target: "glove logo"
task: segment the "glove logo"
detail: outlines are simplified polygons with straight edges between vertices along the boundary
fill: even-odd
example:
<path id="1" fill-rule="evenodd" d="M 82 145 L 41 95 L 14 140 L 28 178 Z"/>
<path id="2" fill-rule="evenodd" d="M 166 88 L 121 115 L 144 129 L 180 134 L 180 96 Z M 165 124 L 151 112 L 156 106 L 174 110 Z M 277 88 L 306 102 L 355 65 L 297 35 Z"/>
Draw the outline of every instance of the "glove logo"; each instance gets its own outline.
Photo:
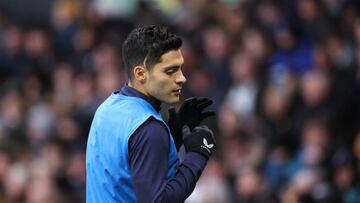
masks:
<path id="1" fill-rule="evenodd" d="M 207 140 L 204 138 L 203 139 L 203 143 L 206 147 L 210 149 L 213 148 L 214 144 L 208 144 Z"/>

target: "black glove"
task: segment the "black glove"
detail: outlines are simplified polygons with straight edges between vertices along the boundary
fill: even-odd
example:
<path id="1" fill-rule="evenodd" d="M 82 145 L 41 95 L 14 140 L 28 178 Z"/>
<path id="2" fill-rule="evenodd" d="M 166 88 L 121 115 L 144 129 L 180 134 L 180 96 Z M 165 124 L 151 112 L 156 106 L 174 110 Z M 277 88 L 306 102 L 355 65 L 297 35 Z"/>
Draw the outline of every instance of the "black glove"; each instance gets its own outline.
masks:
<path id="1" fill-rule="evenodd" d="M 174 108 L 169 109 L 169 119 L 168 124 L 171 132 L 177 149 L 179 149 L 182 144 L 183 137 L 182 134 L 182 129 L 184 125 L 188 125 L 191 130 L 196 126 L 198 126 L 205 118 L 216 115 L 214 111 L 207 111 L 203 112 L 205 108 L 211 105 L 213 101 L 207 98 L 202 98 L 192 97 L 185 100 L 177 113 Z"/>
<path id="2" fill-rule="evenodd" d="M 184 138 L 183 142 L 186 150 L 188 152 L 195 152 L 204 155 L 208 160 L 211 155 L 214 149 L 216 144 L 214 136 L 212 131 L 206 126 L 205 125 L 196 127 L 194 129 L 192 133 L 190 129 L 186 124 L 183 128 L 183 134 Z"/>

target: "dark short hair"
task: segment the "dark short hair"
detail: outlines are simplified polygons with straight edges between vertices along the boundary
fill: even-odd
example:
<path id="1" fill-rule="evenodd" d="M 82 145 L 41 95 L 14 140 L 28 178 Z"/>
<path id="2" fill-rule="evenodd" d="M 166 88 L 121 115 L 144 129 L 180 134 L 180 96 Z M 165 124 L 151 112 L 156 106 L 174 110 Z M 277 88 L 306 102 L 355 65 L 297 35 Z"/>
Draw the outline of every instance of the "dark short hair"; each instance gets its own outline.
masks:
<path id="1" fill-rule="evenodd" d="M 124 64 L 127 70 L 129 78 L 132 79 L 133 77 L 133 68 L 138 65 L 142 65 L 145 60 L 145 66 L 150 70 L 153 66 L 155 64 L 159 62 L 162 55 L 167 52 L 172 50 L 176 50 L 180 48 L 182 44 L 182 41 L 180 37 L 170 32 L 166 27 L 154 25 L 146 25 L 148 26 L 139 27 L 133 30 L 127 37 L 125 41 L 122 46 L 122 53 Z"/>

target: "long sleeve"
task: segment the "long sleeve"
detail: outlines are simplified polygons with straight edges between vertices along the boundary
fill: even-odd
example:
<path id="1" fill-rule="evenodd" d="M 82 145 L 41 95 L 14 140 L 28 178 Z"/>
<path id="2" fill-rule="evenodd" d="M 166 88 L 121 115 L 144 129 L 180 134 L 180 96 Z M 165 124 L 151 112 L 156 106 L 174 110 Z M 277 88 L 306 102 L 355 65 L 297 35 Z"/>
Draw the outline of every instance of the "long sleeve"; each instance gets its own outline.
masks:
<path id="1" fill-rule="evenodd" d="M 163 123 L 154 119 L 150 118 L 134 132 L 129 141 L 129 159 L 132 172 L 132 181 L 138 202 L 184 202 L 187 197 L 191 194 L 206 164 L 207 160 L 202 155 L 191 152 L 186 154 L 185 159 L 179 166 L 175 175 L 172 179 L 167 180 L 168 159 L 169 146 L 169 135 L 167 130 Z"/>

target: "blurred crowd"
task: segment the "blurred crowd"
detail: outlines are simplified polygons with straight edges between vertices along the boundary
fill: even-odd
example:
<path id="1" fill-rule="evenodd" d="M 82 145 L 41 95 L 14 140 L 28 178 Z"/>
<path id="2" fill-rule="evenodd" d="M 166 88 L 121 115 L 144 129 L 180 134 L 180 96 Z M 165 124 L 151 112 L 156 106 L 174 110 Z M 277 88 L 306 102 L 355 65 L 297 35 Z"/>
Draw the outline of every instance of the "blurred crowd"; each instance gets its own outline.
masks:
<path id="1" fill-rule="evenodd" d="M 137 25 L 152 24 L 166 25 L 184 39 L 182 50 L 185 58 L 184 73 L 188 80 L 184 88 L 182 100 L 193 95 L 209 97 L 214 101 L 213 109 L 217 112 L 216 118 L 205 121 L 216 133 L 218 145 L 216 153 L 209 162 L 193 193 L 188 199 L 189 203 L 360 203 L 360 2 L 356 0 L 119 0 L 70 0 L 28 1 L 19 9 L 19 1 L 1 0 L 0 5 L 0 203 L 85 203 L 85 154 L 87 135 L 96 108 L 111 92 L 120 88 L 128 80 L 121 59 L 121 45 L 128 32 Z M 161 109 L 165 118 L 167 111 L 165 106 Z M 48 7 L 42 7 L 41 2 L 47 2 Z"/>

